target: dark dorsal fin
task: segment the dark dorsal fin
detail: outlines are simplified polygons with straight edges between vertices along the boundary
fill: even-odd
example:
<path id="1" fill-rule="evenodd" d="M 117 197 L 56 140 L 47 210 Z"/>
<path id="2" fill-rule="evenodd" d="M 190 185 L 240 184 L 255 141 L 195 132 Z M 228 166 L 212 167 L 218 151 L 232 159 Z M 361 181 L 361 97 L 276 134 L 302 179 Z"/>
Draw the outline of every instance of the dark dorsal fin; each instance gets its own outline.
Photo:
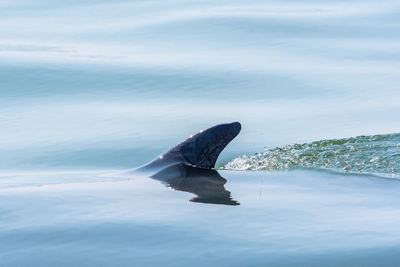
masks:
<path id="1" fill-rule="evenodd" d="M 210 169 L 215 167 L 215 164 L 219 155 L 229 142 L 235 138 L 239 133 L 241 129 L 241 124 L 237 122 L 217 125 L 201 131 L 198 133 L 190 137 L 166 153 L 165 155 L 178 152 L 189 164 L 201 168 Z"/>

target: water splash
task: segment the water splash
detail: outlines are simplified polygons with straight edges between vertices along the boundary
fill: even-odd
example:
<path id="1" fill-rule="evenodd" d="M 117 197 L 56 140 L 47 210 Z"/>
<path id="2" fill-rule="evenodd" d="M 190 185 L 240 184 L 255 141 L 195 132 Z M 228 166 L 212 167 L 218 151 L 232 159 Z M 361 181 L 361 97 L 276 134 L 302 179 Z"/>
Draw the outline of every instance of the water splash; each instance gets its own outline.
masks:
<path id="1" fill-rule="evenodd" d="M 324 140 L 301 144 L 292 144 L 272 149 L 265 149 L 264 152 L 249 156 L 244 155 L 233 160 L 224 166 L 223 169 L 248 170 L 284 170 L 298 168 L 312 168 L 332 170 L 341 172 L 345 172 L 369 174 L 384 174 L 395 175 L 400 174 L 400 133 L 391 134 L 353 137 L 351 138 Z"/>

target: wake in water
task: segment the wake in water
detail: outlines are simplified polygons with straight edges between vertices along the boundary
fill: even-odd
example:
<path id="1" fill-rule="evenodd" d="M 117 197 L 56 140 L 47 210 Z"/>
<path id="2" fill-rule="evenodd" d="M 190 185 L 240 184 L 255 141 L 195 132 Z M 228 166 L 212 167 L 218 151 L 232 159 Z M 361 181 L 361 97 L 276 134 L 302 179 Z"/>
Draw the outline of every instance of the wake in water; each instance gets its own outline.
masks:
<path id="1" fill-rule="evenodd" d="M 223 169 L 246 170 L 283 170 L 297 168 L 310 168 L 325 169 L 343 172 L 370 174 L 396 175 L 400 174 L 400 133 L 368 136 L 360 136 L 351 138 L 324 140 L 301 144 L 293 144 L 272 149 L 265 149 L 264 152 L 249 156 L 244 155 L 233 160 L 224 166 Z"/>

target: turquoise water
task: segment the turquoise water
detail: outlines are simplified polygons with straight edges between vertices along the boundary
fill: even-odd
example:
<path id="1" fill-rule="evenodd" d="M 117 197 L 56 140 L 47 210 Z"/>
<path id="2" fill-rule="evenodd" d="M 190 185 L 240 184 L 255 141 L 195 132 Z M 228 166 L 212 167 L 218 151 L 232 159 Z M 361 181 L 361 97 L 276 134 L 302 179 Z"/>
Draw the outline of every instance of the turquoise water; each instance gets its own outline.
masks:
<path id="1" fill-rule="evenodd" d="M 177 0 L 149 1 L 52 1 L 0 0 L 0 259 L 8 266 L 45 265 L 130 266 L 134 264 L 203 265 L 258 265 L 269 264 L 318 265 L 322 261 L 335 265 L 354 264 L 360 259 L 365 259 L 364 265 L 395 264 L 398 250 L 398 181 L 372 178 L 371 174 L 381 177 L 399 178 L 400 137 L 400 30 L 398 1 L 232 1 L 181 1 Z M 144 164 L 190 135 L 212 125 L 240 120 L 243 130 L 220 156 L 217 167 L 244 170 L 260 170 L 255 172 L 219 171 L 227 181 L 226 188 L 241 205 L 233 207 L 189 202 L 193 194 L 169 190 L 156 180 L 103 175 L 120 172 Z"/>

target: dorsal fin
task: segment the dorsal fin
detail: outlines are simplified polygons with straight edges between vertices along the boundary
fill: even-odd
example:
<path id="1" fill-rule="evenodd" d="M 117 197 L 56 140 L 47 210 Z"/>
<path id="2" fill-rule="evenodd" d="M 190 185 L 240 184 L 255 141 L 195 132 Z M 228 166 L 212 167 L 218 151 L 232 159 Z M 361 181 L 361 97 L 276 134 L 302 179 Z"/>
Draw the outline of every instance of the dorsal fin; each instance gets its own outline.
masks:
<path id="1" fill-rule="evenodd" d="M 178 164 L 184 164 L 190 166 L 206 169 L 210 169 L 214 168 L 219 155 L 229 142 L 237 136 L 241 129 L 241 125 L 238 121 L 232 123 L 220 124 L 201 131 L 196 134 L 191 136 L 187 139 L 161 155 L 149 163 L 137 168 L 131 171 L 142 171 L 159 170 L 166 167 Z"/>
<path id="2" fill-rule="evenodd" d="M 199 168 L 210 169 L 214 168 L 219 155 L 229 142 L 235 138 L 239 133 L 241 129 L 241 124 L 237 122 L 217 125 L 201 131 L 198 133 L 190 137 L 166 153 L 165 155 L 178 152 L 188 163 Z"/>

